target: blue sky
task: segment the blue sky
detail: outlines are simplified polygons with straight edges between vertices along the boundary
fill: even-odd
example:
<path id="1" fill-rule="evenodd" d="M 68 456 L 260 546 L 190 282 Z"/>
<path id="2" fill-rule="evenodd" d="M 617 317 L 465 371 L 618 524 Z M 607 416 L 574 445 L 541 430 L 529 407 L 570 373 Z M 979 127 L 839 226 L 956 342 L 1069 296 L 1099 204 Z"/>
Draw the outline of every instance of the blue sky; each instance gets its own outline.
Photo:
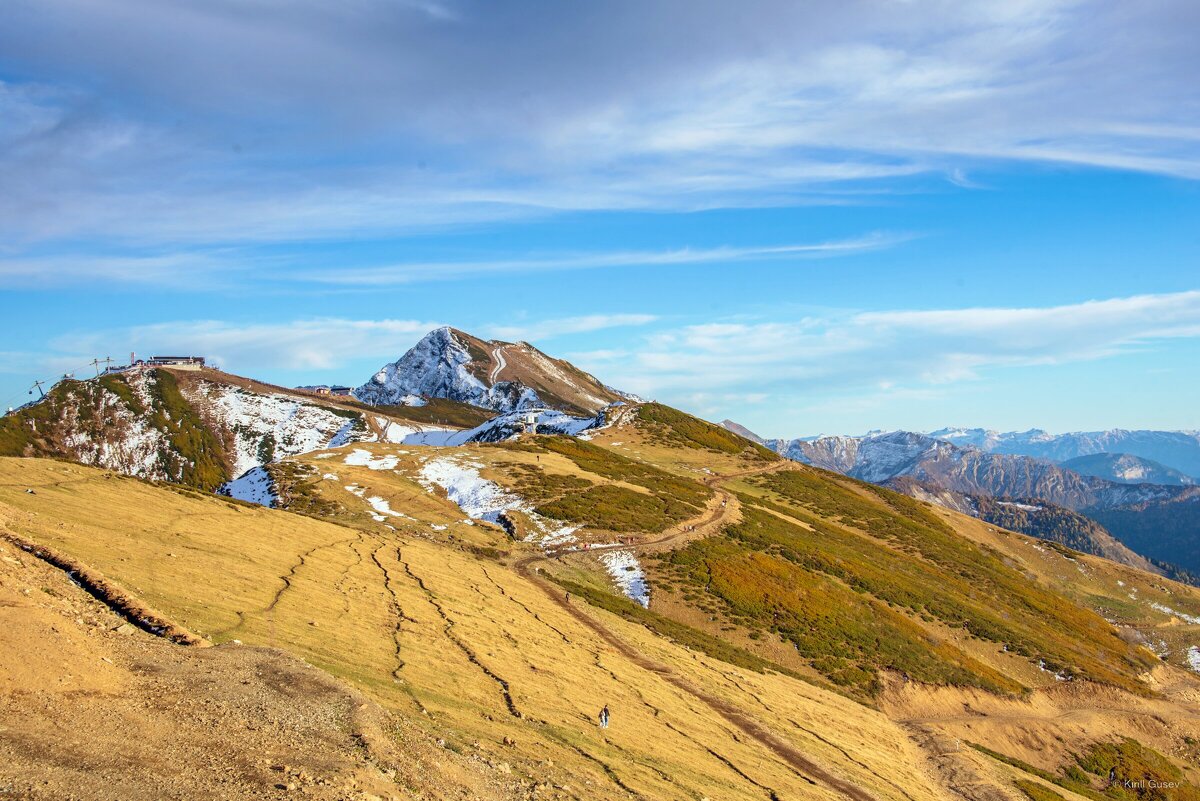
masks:
<path id="1" fill-rule="evenodd" d="M 229 370 L 280 383 L 361 382 L 435 325 L 451 324 L 485 337 L 528 340 L 620 386 L 714 419 L 732 417 L 769 436 L 976 424 L 1003 429 L 1198 428 L 1200 336 L 1200 56 L 1193 45 L 1200 5 L 1162 0 L 1136 4 L 1026 0 L 988 9 L 919 0 L 812 5 L 779 2 L 539 3 L 112 0 L 13 0 L 0 14 L 0 403 L 22 403 L 32 382 L 130 352 L 202 352 Z"/>

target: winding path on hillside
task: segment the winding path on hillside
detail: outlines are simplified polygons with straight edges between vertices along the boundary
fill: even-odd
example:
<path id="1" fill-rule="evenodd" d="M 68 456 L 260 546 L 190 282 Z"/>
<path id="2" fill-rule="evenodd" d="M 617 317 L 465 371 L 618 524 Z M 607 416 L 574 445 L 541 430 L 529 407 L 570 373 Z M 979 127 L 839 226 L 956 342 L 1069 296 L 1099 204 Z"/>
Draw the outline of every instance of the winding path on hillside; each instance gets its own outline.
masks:
<path id="1" fill-rule="evenodd" d="M 506 366 L 506 362 L 503 354 L 504 346 L 497 346 L 492 352 L 492 357 L 496 364 L 491 371 L 489 375 L 489 382 L 494 385 L 496 382 L 500 373 Z"/>
<path id="2" fill-rule="evenodd" d="M 609 628 L 578 606 L 567 602 L 564 592 L 531 567 L 550 558 L 554 554 L 546 553 L 527 556 L 513 564 L 517 572 L 543 591 L 549 598 L 631 661 L 698 700 L 745 734 L 770 750 L 809 781 L 818 782 L 856 801 L 878 801 L 861 787 L 832 774 L 733 704 L 699 687 L 670 668 L 650 658 L 624 641 Z M 707 478 L 703 482 L 715 491 L 723 502 L 700 516 L 679 526 L 677 531 L 659 539 L 623 547 L 637 550 L 680 543 L 696 536 L 698 532 L 709 532 L 725 523 L 738 507 L 736 496 L 719 486 L 726 481 L 788 468 L 786 464 L 775 463 L 767 467 Z"/>

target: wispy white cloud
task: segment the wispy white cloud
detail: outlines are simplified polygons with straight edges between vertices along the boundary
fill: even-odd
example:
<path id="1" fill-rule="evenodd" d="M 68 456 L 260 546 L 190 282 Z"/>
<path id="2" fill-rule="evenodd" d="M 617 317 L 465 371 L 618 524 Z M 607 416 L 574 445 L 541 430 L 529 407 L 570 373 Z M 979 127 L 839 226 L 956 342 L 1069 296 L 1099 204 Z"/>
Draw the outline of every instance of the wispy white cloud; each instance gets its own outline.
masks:
<path id="1" fill-rule="evenodd" d="M 252 375 L 265 370 L 335 369 L 350 360 L 363 358 L 394 359 L 439 323 L 414 320 L 365 320 L 327 318 L 274 323 L 240 323 L 212 320 L 168 322 L 114 330 L 61 336 L 50 343 L 51 350 L 73 354 L 137 352 L 145 356 L 153 352 L 181 352 L 205 356 L 225 369 Z"/>
<path id="2" fill-rule="evenodd" d="M 488 335 L 498 339 L 509 340 L 542 341 L 569 334 L 585 333 L 618 327 L 644 326 L 658 320 L 657 316 L 649 314 L 623 313 L 619 314 L 598 314 L 545 320 L 522 325 L 502 325 L 490 326 L 485 329 Z"/>
<path id="3" fill-rule="evenodd" d="M 366 267 L 313 269 L 295 264 L 309 257 L 264 254 L 242 248 L 217 248 L 116 256 L 82 252 L 5 258 L 0 252 L 0 286 L 41 288 L 89 284 L 143 285 L 188 290 L 192 292 L 218 290 L 258 283 L 280 290 L 284 288 L 328 291 L 330 287 L 343 287 L 349 290 L 515 274 L 559 272 L 627 267 L 670 267 L 682 265 L 824 259 L 888 249 L 917 237 L 916 233 L 872 232 L 854 238 L 808 243 L 701 248 L 683 247 L 668 250 L 573 252 L 543 255 L 458 261 L 426 261 Z"/>
<path id="4" fill-rule="evenodd" d="M 181 252 L 155 255 L 110 256 L 82 253 L 5 259 L 0 255 L 0 286 L 46 288 L 84 284 L 143 285 L 197 291 L 226 288 L 239 271 L 240 263 L 230 254 Z"/>
<path id="5" fill-rule="evenodd" d="M 868 394 L 972 381 L 991 368 L 1057 364 L 1098 359 L 1145 347 L 1165 339 L 1200 336 L 1200 290 L 1167 294 L 1133 296 L 1049 307 L 849 312 L 782 322 L 709 323 L 656 332 L 646 338 L 644 348 L 612 359 L 602 352 L 584 356 L 583 366 L 616 384 L 653 396 L 685 398 L 696 392 L 747 391 L 747 387 L 792 399 L 859 388 Z"/>
<path id="6" fill-rule="evenodd" d="M 327 284 L 379 286 L 464 278 L 497 274 L 549 272 L 635 266 L 656 267 L 710 263 L 829 258 L 887 248 L 912 239 L 912 234 L 875 232 L 857 238 L 802 244 L 679 249 L 654 251 L 625 251 L 561 254 L 557 256 L 450 262 L 429 262 L 397 264 L 387 266 L 303 272 L 292 276 L 293 280 L 304 280 Z"/>

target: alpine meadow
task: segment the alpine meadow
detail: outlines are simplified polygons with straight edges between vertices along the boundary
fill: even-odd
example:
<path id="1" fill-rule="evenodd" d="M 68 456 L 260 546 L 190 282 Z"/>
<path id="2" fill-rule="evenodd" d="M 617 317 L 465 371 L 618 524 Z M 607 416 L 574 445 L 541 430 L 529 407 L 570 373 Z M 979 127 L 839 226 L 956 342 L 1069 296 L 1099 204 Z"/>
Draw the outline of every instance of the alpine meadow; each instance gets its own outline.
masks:
<path id="1" fill-rule="evenodd" d="M 275 2 L 13 0 L 0 14 L 0 800 L 104 801 L 319 799 L 335 801 L 1200 801 L 1200 83 L 1200 6 L 1186 1 L 1030 0 L 982 6 L 911 0 L 588 3 L 387 0 Z"/>

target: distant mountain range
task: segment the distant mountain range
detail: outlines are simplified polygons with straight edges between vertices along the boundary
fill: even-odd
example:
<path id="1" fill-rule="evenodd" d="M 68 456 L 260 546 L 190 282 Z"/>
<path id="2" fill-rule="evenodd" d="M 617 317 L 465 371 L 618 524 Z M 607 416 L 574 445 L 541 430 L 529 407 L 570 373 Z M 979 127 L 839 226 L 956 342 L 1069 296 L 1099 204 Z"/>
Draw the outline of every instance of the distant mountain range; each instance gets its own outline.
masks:
<path id="1" fill-rule="evenodd" d="M 1095 454 L 1125 454 L 1153 461 L 1192 477 L 1200 476 L 1200 431 L 1115 430 L 1053 434 L 1037 429 L 1021 432 L 1001 432 L 980 428 L 946 428 L 928 433 L 929 437 L 965 447 L 971 447 L 990 453 L 1026 455 L 1061 462 Z"/>
<path id="2" fill-rule="evenodd" d="M 1191 464 L 1194 447 L 1200 460 L 1200 440 L 1194 432 L 1113 431 L 1055 435 L 1040 431 L 1002 434 L 984 429 L 944 429 L 927 434 L 906 431 L 793 439 L 764 439 L 730 420 L 723 424 L 791 459 L 870 482 L 893 486 L 911 495 L 965 511 L 961 498 L 986 498 L 1033 506 L 1045 504 L 1078 513 L 1108 528 L 1112 535 L 1138 554 L 1200 573 L 1200 486 L 1175 464 Z M 1043 536 L 1046 515 L 990 515 L 997 525 L 1017 525 L 1022 532 Z M 1135 447 L 1174 460 L 1170 465 L 1126 453 L 1078 453 L 1102 445 Z M 1073 533 L 1060 538 L 1096 539 L 1087 525 L 1067 524 Z M 1089 551 L 1111 557 L 1112 549 L 1107 544 L 1094 544 Z M 969 502 L 974 514 L 988 520 L 976 502 Z M 1045 454 L 1056 454 L 1067 459 L 1061 464 Z"/>

